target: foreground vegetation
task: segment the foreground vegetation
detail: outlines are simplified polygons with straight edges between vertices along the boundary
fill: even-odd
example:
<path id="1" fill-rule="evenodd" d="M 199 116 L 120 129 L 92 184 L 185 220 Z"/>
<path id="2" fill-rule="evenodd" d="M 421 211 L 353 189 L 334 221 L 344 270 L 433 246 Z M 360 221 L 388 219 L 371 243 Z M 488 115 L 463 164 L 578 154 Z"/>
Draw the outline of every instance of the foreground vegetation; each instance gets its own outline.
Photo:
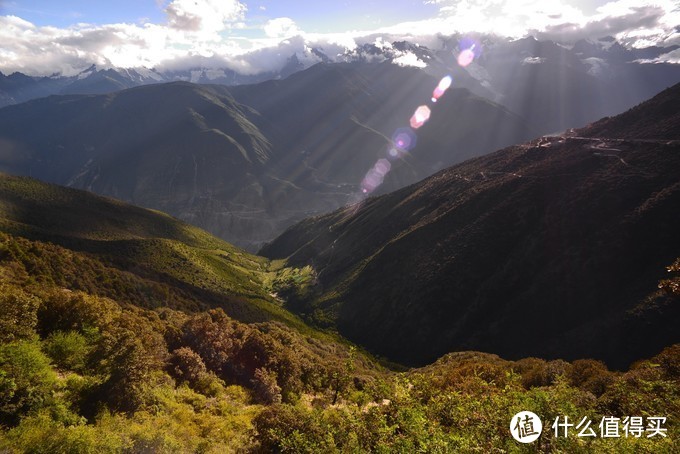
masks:
<path id="1" fill-rule="evenodd" d="M 83 280 L 93 286 L 85 290 L 70 289 L 34 265 L 50 246 L 5 235 L 0 250 L 0 450 L 11 452 L 368 452 L 505 452 L 541 450 L 559 452 L 673 452 L 680 433 L 676 420 L 680 412 L 680 345 L 671 347 L 652 359 L 636 363 L 625 373 L 612 372 L 595 360 L 549 361 L 532 358 L 511 362 L 483 353 L 452 353 L 425 368 L 399 373 L 386 371 L 349 346 L 304 334 L 278 321 L 245 324 L 229 317 L 220 309 L 182 311 L 166 306 L 145 308 L 96 294 L 105 285 L 85 273 Z M 588 416 L 595 427 L 603 416 L 666 416 L 666 436 L 605 438 L 555 437 L 550 426 L 556 417 L 568 416 L 572 421 Z M 508 427 L 512 414 L 529 409 L 542 417 L 545 432 L 534 445 L 520 445 L 510 437 Z M 663 292 L 677 294 L 677 278 L 662 282 Z M 17 249 L 24 253 L 22 261 L 14 257 Z"/>

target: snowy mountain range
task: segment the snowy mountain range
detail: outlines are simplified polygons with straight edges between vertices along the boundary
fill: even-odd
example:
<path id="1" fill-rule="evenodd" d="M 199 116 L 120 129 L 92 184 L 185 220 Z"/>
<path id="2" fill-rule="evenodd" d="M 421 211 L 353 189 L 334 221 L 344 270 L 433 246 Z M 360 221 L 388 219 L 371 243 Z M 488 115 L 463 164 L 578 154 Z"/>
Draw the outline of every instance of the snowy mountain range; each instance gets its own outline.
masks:
<path id="1" fill-rule="evenodd" d="M 373 43 L 365 44 L 337 53 L 318 47 L 303 46 L 303 50 L 281 59 L 283 63 L 275 70 L 250 74 L 223 67 L 202 67 L 153 69 L 149 68 L 104 68 L 93 65 L 74 76 L 55 75 L 34 77 L 19 73 L 8 75 L 0 74 L 0 107 L 54 94 L 102 94 L 142 85 L 176 81 L 185 81 L 201 84 L 241 85 L 281 79 L 319 63 L 370 63 L 391 62 L 397 65 L 417 67 L 436 77 L 451 73 L 457 86 L 467 88 L 477 94 L 502 103 L 513 90 L 518 74 L 545 73 L 568 69 L 567 77 L 590 76 L 594 79 L 608 83 L 616 79 L 651 77 L 651 90 L 635 86 L 633 91 L 642 90 L 634 96 L 637 103 L 680 79 L 680 65 L 666 62 L 661 57 L 677 50 L 677 46 L 669 48 L 650 47 L 643 49 L 627 49 L 610 37 L 594 41 L 581 41 L 569 46 L 549 41 L 539 41 L 531 37 L 518 40 L 482 37 L 474 41 L 481 52 L 476 52 L 474 60 L 466 68 L 457 64 L 456 57 L 463 51 L 460 37 L 441 38 L 429 47 L 405 41 L 390 42 L 378 36 Z"/>

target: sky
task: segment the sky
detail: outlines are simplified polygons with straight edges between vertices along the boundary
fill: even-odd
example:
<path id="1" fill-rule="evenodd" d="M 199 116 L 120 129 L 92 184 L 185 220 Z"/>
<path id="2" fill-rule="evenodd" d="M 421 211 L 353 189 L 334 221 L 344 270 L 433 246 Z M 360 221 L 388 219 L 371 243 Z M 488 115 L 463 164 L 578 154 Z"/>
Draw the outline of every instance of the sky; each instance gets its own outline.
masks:
<path id="1" fill-rule="evenodd" d="M 612 34 L 628 47 L 680 45 L 680 0 L 437 0 L 348 0 L 334 1 L 254 0 L 132 0 L 100 1 L 0 0 L 0 71 L 6 74 L 17 71 L 32 75 L 75 74 L 93 64 L 103 67 L 145 67 L 163 69 L 181 69 L 197 65 L 229 68 L 251 74 L 268 70 L 295 52 L 302 54 L 311 47 L 322 47 L 327 54 L 342 53 L 382 35 L 388 40 L 405 39 L 424 45 L 436 45 L 438 35 L 451 35 L 455 33 L 492 33 L 502 37 L 520 38 L 527 35 L 569 43 L 581 39 L 595 39 Z"/>

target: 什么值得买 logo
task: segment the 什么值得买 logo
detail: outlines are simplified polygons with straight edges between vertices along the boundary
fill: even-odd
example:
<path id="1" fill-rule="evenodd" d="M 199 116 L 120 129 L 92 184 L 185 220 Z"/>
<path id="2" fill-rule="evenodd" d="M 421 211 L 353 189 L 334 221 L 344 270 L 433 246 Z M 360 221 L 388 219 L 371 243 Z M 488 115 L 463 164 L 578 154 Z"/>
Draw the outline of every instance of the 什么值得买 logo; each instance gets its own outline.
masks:
<path id="1" fill-rule="evenodd" d="M 510 423 L 510 431 L 514 439 L 522 443 L 532 443 L 539 437 L 542 431 L 543 427 L 541 420 L 535 413 L 528 411 L 521 411 L 513 416 Z"/>

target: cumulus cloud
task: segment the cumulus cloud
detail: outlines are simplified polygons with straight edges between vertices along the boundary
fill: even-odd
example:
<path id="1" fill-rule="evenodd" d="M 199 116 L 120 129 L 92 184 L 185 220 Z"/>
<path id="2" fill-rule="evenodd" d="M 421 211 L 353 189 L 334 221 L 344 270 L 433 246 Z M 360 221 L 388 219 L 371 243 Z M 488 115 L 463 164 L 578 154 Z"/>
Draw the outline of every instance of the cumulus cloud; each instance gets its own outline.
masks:
<path id="1" fill-rule="evenodd" d="M 574 42 L 581 39 L 595 39 L 607 36 L 617 36 L 624 41 L 632 41 L 629 37 L 639 37 L 639 31 L 651 31 L 655 34 L 662 33 L 660 21 L 667 12 L 660 6 L 656 5 L 635 6 L 631 5 L 625 6 L 619 4 L 620 8 L 613 9 L 612 14 L 600 14 L 581 23 L 574 23 L 568 22 L 546 26 L 541 30 L 530 30 L 538 38 Z"/>
<path id="2" fill-rule="evenodd" d="M 293 20 L 287 17 L 280 17 L 268 21 L 264 26 L 264 32 L 268 37 L 279 38 L 285 38 L 300 34 L 301 31 Z"/>
<path id="3" fill-rule="evenodd" d="M 430 3 L 439 5 L 440 15 L 437 21 L 433 21 L 432 26 L 443 32 L 446 28 L 464 32 L 496 33 L 502 35 L 514 37 L 520 37 L 525 35 L 527 30 L 539 28 L 543 25 L 554 25 L 567 22 L 581 22 L 584 14 L 578 9 L 560 0 L 430 0 Z"/>
<path id="4" fill-rule="evenodd" d="M 440 16 L 430 23 L 431 28 L 442 31 L 448 28 L 463 32 L 495 33 L 513 37 L 519 37 L 531 34 L 538 38 L 557 40 L 563 42 L 574 42 L 581 39 L 595 39 L 607 36 L 614 36 L 626 45 L 637 47 L 654 44 L 669 45 L 680 38 L 676 29 L 680 21 L 680 11 L 675 0 L 616 0 L 597 8 L 594 14 L 587 15 L 579 8 L 570 4 L 570 0 L 427 0 L 426 3 L 437 4 L 440 9 Z"/>
<path id="5" fill-rule="evenodd" d="M 231 23 L 237 22 L 243 19 L 247 10 L 246 6 L 237 0 L 172 0 L 165 9 L 170 27 L 180 30 L 195 32 L 215 33 L 224 30 Z"/>
<path id="6" fill-rule="evenodd" d="M 162 70 L 180 70 L 190 68 L 227 68 L 245 75 L 251 75 L 280 70 L 288 61 L 288 59 L 294 54 L 300 63 L 309 66 L 322 61 L 320 57 L 312 51 L 316 48 L 332 58 L 339 59 L 348 51 L 348 45 L 351 50 L 357 45 L 352 40 L 339 43 L 332 39 L 297 35 L 284 40 L 272 39 L 253 40 L 255 48 L 247 51 L 217 47 L 212 49 L 213 53 L 207 56 L 195 54 L 184 55 L 177 57 L 172 56 L 160 62 L 155 68 Z"/>
<path id="7" fill-rule="evenodd" d="M 401 55 L 393 60 L 395 64 L 402 66 L 409 66 L 423 68 L 427 66 L 427 64 L 421 60 L 414 54 L 411 52 L 406 52 Z"/>
<path id="8" fill-rule="evenodd" d="M 0 50 L 1 70 L 7 72 L 21 71 L 33 75 L 46 75 L 57 73 L 72 75 L 93 64 L 103 67 L 118 66 L 122 67 L 145 66 L 151 67 L 159 61 L 159 56 L 173 54 L 177 51 L 167 47 L 170 31 L 165 27 L 149 24 L 142 26 L 127 24 L 116 24 L 100 26 L 81 24 L 65 29 L 53 27 L 38 27 L 33 24 L 15 16 L 0 16 L 0 40 L 3 44 Z"/>
<path id="9" fill-rule="evenodd" d="M 310 65 L 316 63 L 321 60 L 312 53 L 307 41 L 302 36 L 296 36 L 285 40 L 250 51 L 235 55 L 225 57 L 227 67 L 234 70 L 239 73 L 249 75 L 265 72 L 275 71 L 281 69 L 292 55 L 296 55 L 299 61 L 304 64 Z"/>

